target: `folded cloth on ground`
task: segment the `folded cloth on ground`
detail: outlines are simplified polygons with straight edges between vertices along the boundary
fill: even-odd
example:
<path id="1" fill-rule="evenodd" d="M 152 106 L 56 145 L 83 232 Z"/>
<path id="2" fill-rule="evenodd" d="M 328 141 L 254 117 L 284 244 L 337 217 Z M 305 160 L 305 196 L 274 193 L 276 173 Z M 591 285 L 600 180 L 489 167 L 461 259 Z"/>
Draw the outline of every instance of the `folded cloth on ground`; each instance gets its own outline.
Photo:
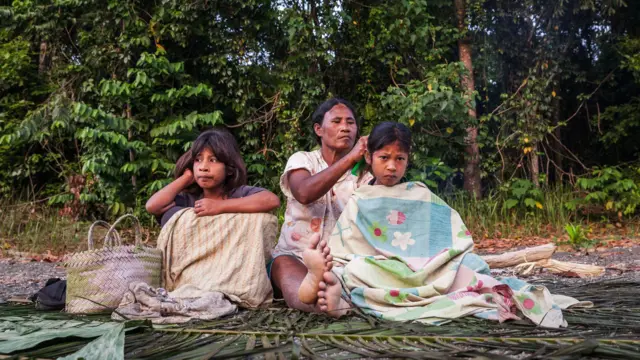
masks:
<path id="1" fill-rule="evenodd" d="M 231 303 L 221 292 L 213 291 L 204 291 L 192 285 L 184 285 L 169 294 L 165 289 L 151 287 L 143 281 L 129 284 L 129 289 L 125 294 L 119 306 L 112 314 L 112 320 L 134 320 L 147 319 L 156 324 L 162 324 L 183 323 L 193 319 L 211 320 L 237 312 L 237 306 Z"/>
<path id="2" fill-rule="evenodd" d="M 411 320 L 434 324 L 444 323 L 452 319 L 468 315 L 500 321 L 525 317 L 539 325 L 549 327 L 567 326 L 560 309 L 570 306 L 588 306 L 593 304 L 566 297 L 554 298 L 545 287 L 528 284 L 515 278 L 498 279 L 491 277 L 488 265 L 478 256 L 472 253 L 473 241 L 459 214 L 433 193 L 423 183 L 409 182 L 390 187 L 382 186 L 362 186 L 354 193 L 337 222 L 329 242 L 335 265 L 333 270 L 339 277 L 353 304 L 366 312 L 386 319 L 402 321 Z"/>
<path id="3" fill-rule="evenodd" d="M 163 253 L 163 286 L 170 291 L 188 283 L 206 291 L 220 291 L 242 307 L 254 308 L 269 305 L 273 299 L 273 291 L 266 270 L 266 265 L 271 258 L 271 251 L 278 231 L 277 218 L 273 215 L 264 213 L 246 214 L 223 214 L 215 216 L 197 217 L 193 209 L 189 208 L 175 213 L 163 228 L 159 236 L 157 246 Z"/>

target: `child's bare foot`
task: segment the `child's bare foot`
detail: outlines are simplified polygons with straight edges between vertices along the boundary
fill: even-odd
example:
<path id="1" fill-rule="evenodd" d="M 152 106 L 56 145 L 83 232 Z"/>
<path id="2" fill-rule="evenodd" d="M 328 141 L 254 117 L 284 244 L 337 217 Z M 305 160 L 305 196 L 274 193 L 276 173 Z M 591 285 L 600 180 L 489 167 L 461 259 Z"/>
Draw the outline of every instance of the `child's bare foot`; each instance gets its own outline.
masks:
<path id="1" fill-rule="evenodd" d="M 317 296 L 319 289 L 319 283 L 322 281 L 323 273 L 330 270 L 332 258 L 329 254 L 330 250 L 325 241 L 320 241 L 320 234 L 317 233 L 313 235 L 312 234 L 310 247 L 303 252 L 303 261 L 308 270 L 308 272 L 301 284 L 298 293 L 299 300 L 303 303 L 308 304 L 316 304 Z"/>
<path id="2" fill-rule="evenodd" d="M 328 271 L 323 274 L 323 281 L 319 283 L 320 290 L 318 293 L 318 299 L 317 303 L 321 311 L 326 312 L 330 317 L 339 318 L 342 316 L 347 314 L 350 308 L 350 304 L 341 297 L 342 291 L 341 285 L 336 275 L 332 271 Z"/>

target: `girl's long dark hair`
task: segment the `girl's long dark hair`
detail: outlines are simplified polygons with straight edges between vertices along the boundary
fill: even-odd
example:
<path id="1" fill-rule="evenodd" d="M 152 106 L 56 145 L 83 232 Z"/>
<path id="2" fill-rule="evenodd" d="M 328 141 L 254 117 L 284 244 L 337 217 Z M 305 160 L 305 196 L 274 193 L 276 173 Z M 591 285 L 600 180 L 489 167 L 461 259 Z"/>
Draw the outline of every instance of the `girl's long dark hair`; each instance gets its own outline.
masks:
<path id="1" fill-rule="evenodd" d="M 411 133 L 408 127 L 402 123 L 394 122 L 383 122 L 376 125 L 371 132 L 368 138 L 367 147 L 369 154 L 373 155 L 374 152 L 386 146 L 398 142 L 400 148 L 410 154 L 411 150 Z"/>
<path id="2" fill-rule="evenodd" d="M 225 180 L 222 187 L 227 195 L 233 190 L 247 183 L 247 171 L 236 140 L 230 132 L 221 128 L 217 128 L 201 133 L 194 142 L 190 150 L 185 153 L 178 159 L 174 173 L 175 178 L 180 177 L 186 169 L 193 169 L 193 164 L 196 156 L 206 148 L 210 149 L 215 155 L 218 160 L 225 164 Z M 197 185 L 189 192 L 201 192 L 202 190 Z"/>

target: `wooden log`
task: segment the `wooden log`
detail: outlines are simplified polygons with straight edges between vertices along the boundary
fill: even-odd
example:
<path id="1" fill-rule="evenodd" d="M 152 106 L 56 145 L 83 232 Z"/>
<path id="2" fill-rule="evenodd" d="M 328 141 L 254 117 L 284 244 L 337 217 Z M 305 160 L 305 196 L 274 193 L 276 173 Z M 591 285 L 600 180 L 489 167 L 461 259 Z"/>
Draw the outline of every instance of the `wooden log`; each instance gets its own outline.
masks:
<path id="1" fill-rule="evenodd" d="M 566 262 L 551 259 L 545 259 L 534 262 L 524 263 L 517 266 L 515 268 L 516 273 L 520 275 L 531 275 L 537 266 L 550 272 L 561 276 L 565 276 L 585 278 L 599 276 L 603 275 L 605 271 L 604 267 L 594 265 Z"/>
<path id="2" fill-rule="evenodd" d="M 544 260 L 537 261 L 538 265 L 550 272 L 561 275 L 572 276 L 576 275 L 582 278 L 589 277 L 600 276 L 604 274 L 605 268 L 600 266 L 560 261 L 552 259 L 548 259 Z"/>
<path id="3" fill-rule="evenodd" d="M 511 267 L 520 264 L 530 262 L 534 262 L 545 259 L 549 259 L 556 250 L 556 245 L 550 243 L 549 244 L 533 247 L 517 251 L 509 252 L 497 255 L 485 255 L 481 257 L 488 263 L 489 267 L 493 269 Z"/>

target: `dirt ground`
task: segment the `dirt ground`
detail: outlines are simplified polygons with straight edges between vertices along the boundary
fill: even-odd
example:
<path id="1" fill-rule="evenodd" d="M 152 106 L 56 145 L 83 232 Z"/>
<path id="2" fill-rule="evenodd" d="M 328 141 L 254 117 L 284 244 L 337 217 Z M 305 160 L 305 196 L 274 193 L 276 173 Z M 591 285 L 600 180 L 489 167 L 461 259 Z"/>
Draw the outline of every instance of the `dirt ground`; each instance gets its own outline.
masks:
<path id="1" fill-rule="evenodd" d="M 601 266 L 605 268 L 604 274 L 600 276 L 588 278 L 580 278 L 569 276 L 561 276 L 544 271 L 537 270 L 532 274 L 528 276 L 519 275 L 515 273 L 514 268 L 498 269 L 492 269 L 492 275 L 507 277 L 514 276 L 533 284 L 538 283 L 545 285 L 553 292 L 554 290 L 569 286 L 577 286 L 597 281 L 613 279 L 629 281 L 636 281 L 640 282 L 640 246 L 635 247 L 602 249 L 585 252 L 556 252 L 551 258 L 561 261 Z"/>
<path id="2" fill-rule="evenodd" d="M 552 283 L 560 287 L 564 284 L 573 285 L 582 281 L 588 282 L 605 278 L 630 278 L 640 280 L 640 246 L 627 248 L 613 248 L 581 253 L 556 252 L 552 258 L 559 260 L 571 262 L 603 266 L 607 269 L 603 276 L 591 279 L 581 279 L 559 276 L 543 272 L 539 272 L 527 277 L 522 277 L 525 281 Z M 0 258 L 0 304 L 14 298 L 24 299 L 41 289 L 49 278 L 65 278 L 65 270 L 61 263 L 36 261 L 26 258 Z M 515 276 L 513 269 L 496 269 L 491 272 L 498 276 Z"/>
<path id="3" fill-rule="evenodd" d="M 553 259 L 572 262 L 587 263 L 601 266 L 610 267 L 616 265 L 625 264 L 629 267 L 640 267 L 640 246 L 636 247 L 624 248 L 614 248 L 599 250 L 593 250 L 586 253 L 555 252 Z"/>
<path id="4" fill-rule="evenodd" d="M 65 270 L 60 263 L 39 262 L 20 259 L 4 258 L 0 260 L 0 304 L 14 297 L 25 298 L 41 289 L 48 279 L 57 277 L 61 278 L 65 276 Z"/>

